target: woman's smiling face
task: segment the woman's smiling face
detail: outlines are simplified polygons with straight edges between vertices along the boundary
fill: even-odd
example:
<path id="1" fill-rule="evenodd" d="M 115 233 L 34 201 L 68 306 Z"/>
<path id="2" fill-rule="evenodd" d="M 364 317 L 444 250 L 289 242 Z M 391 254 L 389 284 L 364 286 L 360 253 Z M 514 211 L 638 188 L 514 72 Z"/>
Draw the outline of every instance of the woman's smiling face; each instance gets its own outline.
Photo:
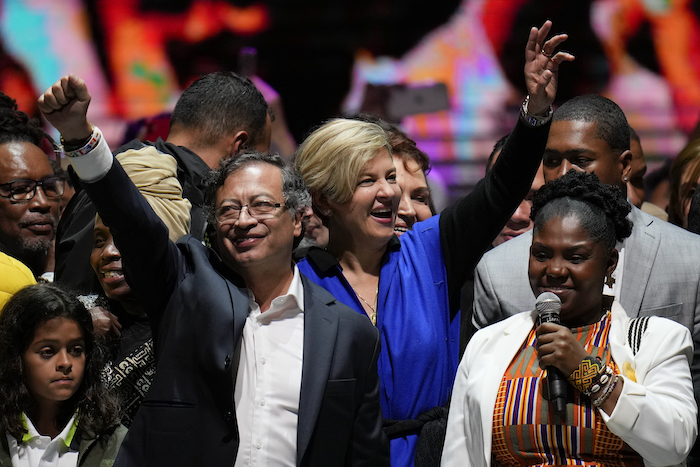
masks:
<path id="1" fill-rule="evenodd" d="M 99 216 L 95 222 L 93 233 L 93 248 L 90 259 L 91 265 L 96 274 L 101 285 L 107 297 L 117 301 L 129 300 L 133 299 L 132 291 L 125 279 L 124 272 L 122 266 L 121 255 L 114 242 L 110 229 L 104 225 Z"/>
<path id="2" fill-rule="evenodd" d="M 536 297 L 545 292 L 553 292 L 562 299 L 561 317 L 563 322 L 569 325 L 584 325 L 597 321 L 602 313 L 602 289 L 605 276 L 608 272 L 612 273 L 617 263 L 617 251 L 613 250 L 610 255 L 606 255 L 602 245 L 594 241 L 581 225 L 576 214 L 563 217 L 553 217 L 534 233 L 529 262 L 529 275 L 531 287 Z"/>
<path id="3" fill-rule="evenodd" d="M 376 239 L 386 244 L 393 235 L 401 193 L 397 182 L 396 171 L 392 157 L 386 150 L 382 148 L 376 156 L 364 165 L 359 176 L 357 185 L 351 199 L 346 203 L 328 202 L 333 212 L 331 223 L 331 235 L 334 227 L 340 227 L 344 235 L 350 234 L 357 240 L 371 242 Z"/>
<path id="4" fill-rule="evenodd" d="M 401 201 L 398 208 L 398 216 L 395 226 L 395 233 L 399 236 L 411 229 L 416 222 L 424 221 L 433 215 L 430 209 L 430 193 L 425 175 L 422 169 L 415 160 L 411 159 L 407 156 L 403 156 L 399 154 L 394 154 L 394 162 L 396 169 L 397 179 L 401 192 Z"/>

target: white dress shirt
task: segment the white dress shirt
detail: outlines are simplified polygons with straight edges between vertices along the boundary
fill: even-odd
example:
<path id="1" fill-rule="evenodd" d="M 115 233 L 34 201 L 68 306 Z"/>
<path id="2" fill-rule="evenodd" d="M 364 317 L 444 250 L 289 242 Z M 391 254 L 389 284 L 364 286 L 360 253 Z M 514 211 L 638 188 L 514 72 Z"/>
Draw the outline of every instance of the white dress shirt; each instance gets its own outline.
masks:
<path id="1" fill-rule="evenodd" d="M 262 314 L 253 294 L 249 291 L 249 313 L 243 330 L 234 397 L 240 440 L 235 466 L 296 466 L 297 430 L 302 371 L 304 326 L 304 292 L 298 268 L 294 265 L 294 276 L 286 295 L 275 298 L 268 310 Z"/>
<path id="2" fill-rule="evenodd" d="M 13 467 L 76 467 L 78 462 L 78 451 L 71 451 L 69 447 L 77 428 L 75 415 L 70 419 L 60 434 L 53 438 L 39 434 L 28 416 L 23 413 L 23 418 L 28 432 L 19 443 L 13 436 L 7 434 L 10 455 Z"/>

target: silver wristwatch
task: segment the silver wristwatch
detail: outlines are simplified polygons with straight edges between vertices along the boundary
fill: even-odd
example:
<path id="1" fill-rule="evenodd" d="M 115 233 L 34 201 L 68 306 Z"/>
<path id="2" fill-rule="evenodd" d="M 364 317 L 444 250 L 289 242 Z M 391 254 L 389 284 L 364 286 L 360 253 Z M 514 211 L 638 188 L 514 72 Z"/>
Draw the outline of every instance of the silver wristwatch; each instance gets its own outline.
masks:
<path id="1" fill-rule="evenodd" d="M 532 127 L 538 127 L 543 125 L 547 123 L 551 120 L 553 113 L 552 107 L 550 106 L 546 115 L 544 116 L 533 116 L 528 112 L 529 94 L 525 99 L 521 108 L 520 113 L 520 117 Z"/>

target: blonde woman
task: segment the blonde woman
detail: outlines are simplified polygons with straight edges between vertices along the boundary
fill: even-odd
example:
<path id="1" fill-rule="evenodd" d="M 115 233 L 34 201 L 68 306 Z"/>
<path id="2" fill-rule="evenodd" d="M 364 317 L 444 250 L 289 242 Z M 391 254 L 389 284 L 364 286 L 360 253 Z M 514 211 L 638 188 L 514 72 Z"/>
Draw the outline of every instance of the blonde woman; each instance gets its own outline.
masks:
<path id="1" fill-rule="evenodd" d="M 448 401 L 458 362 L 459 346 L 459 319 L 454 319 L 459 305 L 459 293 L 466 276 L 527 193 L 538 167 L 547 139 L 552 103 L 556 93 L 558 67 L 564 61 L 574 60 L 572 55 L 554 50 L 567 36 L 558 34 L 545 42 L 552 25 L 548 20 L 540 29 L 532 28 L 526 49 L 525 78 L 529 94 L 511 137 L 493 170 L 469 195 L 448 208 L 440 215 L 416 224 L 398 240 L 393 234 L 401 194 L 389 143 L 383 130 L 376 124 L 340 119 L 330 121 L 311 134 L 298 149 L 295 162 L 313 195 L 314 209 L 329 227 L 330 235 L 327 250 L 310 250 L 306 258 L 299 263 L 299 269 L 312 280 L 323 286 L 342 302 L 367 316 L 380 330 L 382 341 L 378 367 L 381 382 L 380 397 L 386 427 L 389 419 L 392 466 L 413 466 L 422 421 L 413 421 L 422 414 L 429 418 L 435 418 L 434 408 Z"/>

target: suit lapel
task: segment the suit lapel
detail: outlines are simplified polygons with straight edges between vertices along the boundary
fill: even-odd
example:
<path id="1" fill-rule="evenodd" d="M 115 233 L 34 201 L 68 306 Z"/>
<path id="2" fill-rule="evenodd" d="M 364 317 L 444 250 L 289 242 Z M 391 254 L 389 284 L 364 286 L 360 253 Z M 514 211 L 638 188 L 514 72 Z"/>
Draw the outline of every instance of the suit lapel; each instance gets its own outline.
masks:
<path id="1" fill-rule="evenodd" d="M 231 408 L 235 413 L 235 392 L 238 369 L 238 363 L 240 359 L 240 351 L 242 334 L 243 330 L 249 310 L 249 302 L 247 290 L 244 283 L 241 278 L 223 264 L 214 252 L 210 251 L 211 256 L 210 261 L 221 275 L 223 281 L 227 288 L 232 305 L 233 323 L 232 335 L 233 339 L 233 353 L 227 356 L 226 360 L 230 365 L 231 384 L 230 388 L 231 400 Z M 235 437 L 240 444 L 240 437 L 237 418 L 234 418 Z"/>
<path id="2" fill-rule="evenodd" d="M 479 387 L 482 397 L 478 398 L 481 414 L 492 414 L 496 403 L 499 385 L 513 358 L 517 353 L 532 329 L 537 316 L 537 312 L 533 310 L 530 314 L 522 313 L 513 318 L 513 322 L 490 338 L 489 344 L 480 350 L 480 355 L 484 362 L 489 362 L 485 365 L 476 364 L 481 367 L 475 376 L 482 379 Z M 481 420 L 483 437 L 484 452 L 491 452 L 493 421 L 493 416 L 482 416 Z"/>
<path id="3" fill-rule="evenodd" d="M 234 344 L 237 348 L 238 344 L 239 344 L 246 318 L 248 314 L 249 302 L 247 294 L 247 289 L 239 289 L 229 281 L 225 281 L 227 285 L 233 306 L 233 328 Z"/>
<path id="4" fill-rule="evenodd" d="M 233 328 L 234 346 L 238 345 L 249 309 L 249 302 L 247 289 L 244 282 L 241 278 L 225 265 L 218 255 L 212 249 L 208 250 L 209 257 L 209 261 L 219 273 L 222 277 L 227 287 L 233 308 Z"/>
<path id="5" fill-rule="evenodd" d="M 338 327 L 338 320 L 337 315 L 328 311 L 326 307 L 328 303 L 324 300 L 335 301 L 330 294 L 320 294 L 319 298 L 312 290 L 315 286 L 306 277 L 302 276 L 302 280 L 304 287 L 304 342 L 302 376 L 297 435 L 297 464 L 299 466 L 311 439 L 323 398 L 330 373 L 334 352 Z"/>
<path id="6" fill-rule="evenodd" d="M 630 316 L 638 316 L 641 307 L 643 296 L 642 291 L 646 290 L 652 268 L 661 240 L 659 232 L 654 226 L 654 221 L 646 220 L 639 209 L 633 206 L 629 218 L 634 224 L 631 236 L 625 242 L 625 250 L 622 283 L 622 289 L 620 295 L 620 303 Z"/>

